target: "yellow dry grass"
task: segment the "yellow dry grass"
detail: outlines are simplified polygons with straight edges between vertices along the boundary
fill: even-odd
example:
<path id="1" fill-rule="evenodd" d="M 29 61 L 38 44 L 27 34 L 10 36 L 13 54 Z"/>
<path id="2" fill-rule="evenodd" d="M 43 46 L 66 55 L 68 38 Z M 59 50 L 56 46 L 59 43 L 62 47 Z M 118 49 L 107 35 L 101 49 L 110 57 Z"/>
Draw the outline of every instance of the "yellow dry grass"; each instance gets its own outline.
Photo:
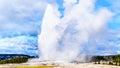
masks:
<path id="1" fill-rule="evenodd" d="M 54 66 L 2 66 L 4 67 L 0 67 L 1 68 L 62 68 L 60 67 L 55 66 L 57 67 Z"/>

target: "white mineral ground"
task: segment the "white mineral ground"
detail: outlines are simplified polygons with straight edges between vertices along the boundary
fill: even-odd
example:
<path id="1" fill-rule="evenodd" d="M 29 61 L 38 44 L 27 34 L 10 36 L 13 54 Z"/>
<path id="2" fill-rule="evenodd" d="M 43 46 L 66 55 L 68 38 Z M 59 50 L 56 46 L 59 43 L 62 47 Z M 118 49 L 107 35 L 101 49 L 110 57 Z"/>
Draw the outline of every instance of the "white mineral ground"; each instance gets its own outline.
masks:
<path id="1" fill-rule="evenodd" d="M 75 64 L 67 66 L 64 66 L 64 68 L 120 68 L 120 66 L 116 66 L 108 65 L 97 64 L 89 63 L 81 63 L 79 64 Z"/>
<path id="2" fill-rule="evenodd" d="M 80 64 L 72 63 L 68 63 L 61 61 L 38 61 L 38 59 L 33 59 L 29 60 L 27 63 L 17 64 L 2 64 L 1 63 L 0 68 L 9 68 L 10 65 L 10 67 L 13 66 L 13 67 L 16 66 L 14 67 L 21 66 L 44 66 L 42 65 L 49 66 L 56 66 L 53 68 L 120 68 L 120 66 L 107 65 L 103 64 L 105 65 L 101 64 L 87 63 L 78 63 Z"/>
<path id="3" fill-rule="evenodd" d="M 107 65 L 98 64 L 88 63 L 82 63 L 78 64 L 74 64 L 62 66 L 54 67 L 57 68 L 120 68 L 120 66 Z M 0 68 L 2 68 L 6 67 L 6 68 L 10 66 L 7 65 L 0 65 Z M 11 65 L 13 65 L 12 63 Z"/>

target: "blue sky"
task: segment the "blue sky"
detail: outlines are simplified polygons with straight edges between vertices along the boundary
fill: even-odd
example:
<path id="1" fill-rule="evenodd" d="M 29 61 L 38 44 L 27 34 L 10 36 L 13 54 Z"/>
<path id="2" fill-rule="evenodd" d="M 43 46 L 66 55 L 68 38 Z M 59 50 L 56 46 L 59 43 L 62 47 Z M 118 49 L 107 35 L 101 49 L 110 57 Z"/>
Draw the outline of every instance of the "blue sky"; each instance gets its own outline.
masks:
<path id="1" fill-rule="evenodd" d="M 63 5 L 64 1 L 62 0 L 23 0 L 25 1 L 17 0 L 1 0 L 0 3 L 0 54 L 8 54 L 12 53 L 19 54 L 38 55 L 38 34 L 40 34 L 40 30 L 42 22 L 42 21 L 47 4 L 56 4 L 57 7 L 58 5 L 58 9 L 61 14 L 60 18 L 64 17 L 64 11 L 65 9 Z M 87 53 L 87 47 L 89 47 L 88 43 L 90 43 L 92 46 L 93 42 L 95 45 L 102 45 L 97 47 L 96 48 L 96 53 L 94 54 L 120 54 L 120 17 L 120 0 L 96 0 L 95 5 L 94 11 L 97 11 L 102 8 L 106 8 L 112 12 L 114 13 L 114 15 L 107 25 L 105 25 L 105 30 L 102 31 L 104 32 L 99 33 L 97 37 L 96 38 L 91 38 L 86 44 L 85 42 L 85 47 L 84 47 Z M 78 1 L 79 3 L 79 0 L 77 0 L 76 5 Z M 92 41 L 90 40 L 92 39 Z"/>

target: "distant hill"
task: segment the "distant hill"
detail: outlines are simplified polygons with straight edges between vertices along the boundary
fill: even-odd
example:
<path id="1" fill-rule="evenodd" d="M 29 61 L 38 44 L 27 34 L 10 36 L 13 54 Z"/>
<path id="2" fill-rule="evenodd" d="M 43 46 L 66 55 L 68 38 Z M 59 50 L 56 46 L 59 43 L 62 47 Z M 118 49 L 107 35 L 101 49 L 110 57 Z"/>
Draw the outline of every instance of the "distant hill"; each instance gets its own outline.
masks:
<path id="1" fill-rule="evenodd" d="M 0 60 L 4 60 L 17 57 L 25 57 L 30 58 L 34 58 L 36 56 L 31 56 L 23 54 L 0 54 Z"/>

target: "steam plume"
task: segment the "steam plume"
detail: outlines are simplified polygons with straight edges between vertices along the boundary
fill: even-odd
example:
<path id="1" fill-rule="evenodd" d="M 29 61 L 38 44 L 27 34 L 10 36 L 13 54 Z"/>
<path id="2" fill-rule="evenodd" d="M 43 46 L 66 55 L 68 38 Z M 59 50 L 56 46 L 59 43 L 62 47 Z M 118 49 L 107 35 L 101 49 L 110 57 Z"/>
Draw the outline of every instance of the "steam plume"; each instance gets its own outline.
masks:
<path id="1" fill-rule="evenodd" d="M 80 1 L 77 5 L 76 2 L 78 0 L 64 0 L 64 5 L 65 9 L 64 13 L 65 13 L 63 18 L 60 18 L 60 14 L 58 10 L 57 10 L 58 8 L 53 5 L 48 4 L 47 9 L 46 7 L 46 12 L 45 12 L 42 24 L 41 30 L 41 34 L 39 35 L 38 44 L 39 44 L 40 58 L 44 59 L 45 60 L 60 60 L 69 61 L 74 59 L 78 57 L 78 56 L 81 57 L 80 61 L 84 61 L 84 59 L 82 58 L 85 54 L 83 49 L 82 48 L 84 43 L 87 43 L 91 35 L 95 35 L 97 33 L 106 25 L 108 21 L 112 16 L 113 15 L 110 11 L 105 8 L 101 8 L 99 11 L 95 12 L 94 13 L 94 8 L 95 0 L 80 0 Z M 89 46 L 92 47 L 92 45 Z"/>

